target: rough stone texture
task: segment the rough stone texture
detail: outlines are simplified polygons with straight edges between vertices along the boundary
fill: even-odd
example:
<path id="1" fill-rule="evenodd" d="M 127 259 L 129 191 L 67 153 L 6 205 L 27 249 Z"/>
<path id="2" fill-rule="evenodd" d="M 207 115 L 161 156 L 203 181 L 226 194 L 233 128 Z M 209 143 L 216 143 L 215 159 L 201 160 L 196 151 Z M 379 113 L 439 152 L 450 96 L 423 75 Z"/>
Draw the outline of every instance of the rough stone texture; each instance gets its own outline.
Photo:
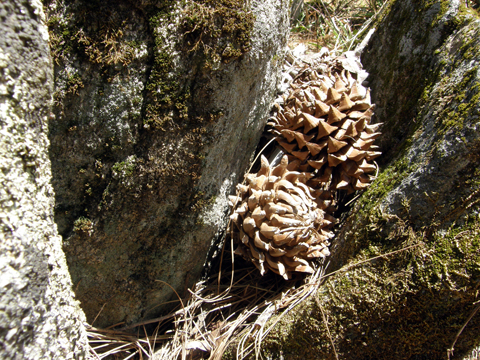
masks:
<path id="1" fill-rule="evenodd" d="M 388 69 L 378 65 L 380 57 L 386 62 L 391 49 L 384 44 L 375 46 L 375 39 L 363 57 L 366 66 L 372 75 L 372 86 L 377 90 L 378 118 L 385 122 L 381 146 L 388 149 L 391 154 L 383 159 L 390 162 L 394 153 L 409 167 L 400 183 L 382 200 L 382 210 L 392 214 L 401 214 L 406 200 L 409 204 L 409 220 L 416 230 L 433 222 L 450 223 L 458 218 L 468 205 L 476 200 L 477 184 L 463 184 L 466 179 L 473 176 L 478 163 L 479 147 L 479 105 L 478 86 L 479 72 L 478 39 L 480 22 L 471 15 L 461 15 L 460 1 L 437 1 L 430 5 L 406 4 L 401 11 L 407 16 L 414 13 L 414 7 L 421 7 L 423 15 L 410 18 L 412 25 L 406 33 L 378 33 L 376 39 L 390 37 L 398 40 L 398 56 L 392 58 L 388 68 L 399 69 L 398 74 L 389 78 L 386 73 Z M 385 28 L 395 28 L 391 21 Z"/>
<path id="2" fill-rule="evenodd" d="M 51 181 L 51 166 L 47 151 L 49 144 L 47 136 L 53 86 L 53 73 L 48 44 L 48 34 L 43 11 L 39 1 L 9 0 L 0 3 L 0 191 L 0 358 L 5 359 L 79 359 L 85 356 L 87 340 L 83 324 L 85 317 L 73 295 L 71 281 L 61 243 L 53 217 L 54 197 Z"/>
<path id="3" fill-rule="evenodd" d="M 90 323 L 100 313 L 94 326 L 106 326 L 121 322 L 130 323 L 155 316 L 169 306 L 161 303 L 177 299 L 170 288 L 160 280 L 172 285 L 181 296 L 198 280 L 206 262 L 208 249 L 222 234 L 226 226 L 227 196 L 242 177 L 261 134 L 277 82 L 277 62 L 281 59 L 287 32 L 288 0 L 250 1 L 251 12 L 242 1 L 125 1 L 52 1 L 47 7 L 55 66 L 56 116 L 50 131 L 52 165 L 56 200 L 55 219 L 65 240 L 64 248 L 77 295 Z"/>
<path id="4" fill-rule="evenodd" d="M 444 359 L 457 334 L 478 304 L 478 292 L 480 281 L 480 184 L 479 180 L 480 144 L 480 51 L 480 23 L 477 13 L 466 9 L 463 2 L 397 0 L 390 3 L 362 56 L 362 61 L 369 74 L 373 100 L 377 105 L 377 121 L 385 123 L 379 140 L 383 153 L 380 174 L 369 190 L 360 197 L 341 226 L 333 243 L 330 271 L 409 246 L 414 247 L 391 256 L 352 267 L 329 278 L 319 292 L 317 302 L 311 299 L 285 318 L 266 341 L 266 351 L 277 355 L 281 350 L 287 359 L 335 358 L 323 319 L 322 310 L 328 320 L 328 326 L 339 357 L 343 359 Z M 452 359 L 458 359 L 480 343 L 480 318 L 477 313 L 466 326 L 456 343 Z"/>

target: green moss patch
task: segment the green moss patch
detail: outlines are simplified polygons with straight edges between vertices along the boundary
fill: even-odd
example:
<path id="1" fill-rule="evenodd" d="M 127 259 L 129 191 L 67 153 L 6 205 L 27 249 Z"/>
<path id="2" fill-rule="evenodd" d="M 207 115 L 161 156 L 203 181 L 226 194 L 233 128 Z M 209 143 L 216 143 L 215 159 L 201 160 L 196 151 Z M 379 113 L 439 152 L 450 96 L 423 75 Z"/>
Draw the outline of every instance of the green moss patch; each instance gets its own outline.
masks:
<path id="1" fill-rule="evenodd" d="M 445 75 L 442 71 L 442 64 L 438 64 L 439 59 L 443 59 L 443 66 L 448 65 L 439 50 L 429 51 L 432 46 L 439 49 L 450 35 L 473 20 L 469 12 L 460 12 L 451 17 L 446 17 L 449 6 L 449 1 L 427 0 L 413 2 L 411 6 L 404 6 L 402 1 L 391 1 L 379 17 L 381 24 L 377 25 L 378 29 L 362 56 L 362 62 L 370 75 L 373 99 L 378 107 L 378 114 L 385 123 L 384 130 L 384 136 L 378 141 L 384 152 L 383 159 L 390 159 L 395 157 L 405 145 L 404 141 L 412 135 L 419 127 L 418 114 L 431 94 L 434 85 Z M 388 43 L 373 48 L 377 38 L 388 38 Z M 469 56 L 469 51 L 465 50 L 465 56 Z M 421 32 L 413 29 L 422 28 Z"/>
<path id="2" fill-rule="evenodd" d="M 122 178 L 131 177 L 133 174 L 136 166 L 135 162 L 137 158 L 133 155 L 129 157 L 124 161 L 115 163 L 112 167 L 112 171 L 114 174 L 114 176 Z"/>
<path id="3" fill-rule="evenodd" d="M 465 219 L 462 224 L 454 224 L 445 232 L 415 232 L 405 223 L 398 219 L 391 219 L 403 236 L 403 240 L 395 245 L 394 250 L 417 244 L 414 248 L 388 257 L 365 263 L 330 277 L 322 287 L 317 295 L 319 302 L 311 299 L 289 314 L 274 329 L 264 342 L 265 354 L 278 354 L 282 352 L 284 357 L 290 359 L 334 359 L 331 343 L 326 328 L 327 324 L 340 359 L 444 359 L 457 334 L 475 307 L 480 283 L 480 221 L 477 215 Z M 457 342 L 455 355 L 460 355 L 480 342 L 480 317 L 474 317 L 469 323 Z M 389 252 L 393 248 L 374 241 L 368 248 L 361 250 L 349 265 Z M 318 303 L 322 308 L 328 320 L 325 324 Z"/>
<path id="4" fill-rule="evenodd" d="M 208 75 L 210 71 L 218 68 L 221 62 L 227 63 L 240 57 L 251 48 L 250 38 L 254 23 L 254 17 L 243 1 L 231 0 L 212 1 L 208 0 L 186 2 L 180 15 L 175 15 L 173 10 L 175 2 L 167 1 L 162 9 L 147 9 L 149 21 L 155 44 L 154 56 L 152 69 L 147 86 L 147 101 L 145 124 L 158 128 L 165 129 L 165 124 L 178 118 L 186 124 L 195 125 L 196 121 L 208 120 L 221 110 L 200 111 L 202 107 L 194 107 L 191 98 L 191 87 L 194 77 L 202 77 Z M 179 32 L 180 40 L 174 47 L 176 51 L 180 51 L 192 66 L 187 77 L 181 68 L 176 68 L 171 48 L 165 42 L 169 35 L 165 35 L 165 25 L 179 20 Z M 178 20 L 172 17 L 179 16 Z"/>
<path id="5" fill-rule="evenodd" d="M 132 61 L 134 56 L 135 44 L 125 41 L 123 28 L 128 20 L 124 17 L 128 14 L 121 14 L 113 2 L 105 1 L 89 1 L 62 19 L 59 15 L 50 15 L 47 21 L 50 35 L 50 45 L 53 59 L 57 65 L 63 63 L 64 58 L 69 56 L 73 52 L 93 63 L 105 66 L 120 64 L 127 65 Z M 54 1 L 44 1 L 45 7 Z M 94 16 L 101 13 L 101 17 Z"/>
<path id="6" fill-rule="evenodd" d="M 441 104 L 443 108 L 437 114 L 437 130 L 440 136 L 451 130 L 458 132 L 467 124 L 471 124 L 478 120 L 478 105 L 480 98 L 479 65 L 472 65 L 472 61 L 476 61 L 480 50 L 480 43 L 478 39 L 480 35 L 477 25 L 460 19 L 467 19 L 472 20 L 473 16 L 468 16 L 471 12 L 466 14 L 459 14 L 455 19 L 464 24 L 464 28 L 457 33 L 456 37 L 463 40 L 454 40 L 449 48 L 437 49 L 437 55 L 439 60 L 432 72 L 431 82 L 428 88 L 429 92 L 421 102 L 421 109 L 425 114 L 432 107 Z"/>
<path id="7" fill-rule="evenodd" d="M 254 22 L 254 17 L 243 0 L 197 0 L 197 1 L 188 2 L 182 24 L 182 31 L 184 34 L 186 48 L 191 52 L 200 52 L 205 56 L 206 66 L 211 67 L 220 61 L 228 62 L 241 56 L 251 48 L 250 37 Z"/>
<path id="8" fill-rule="evenodd" d="M 200 169 L 205 158 L 205 148 L 212 141 L 209 131 L 217 119 L 224 115 L 222 109 L 212 108 L 207 90 L 198 85 L 208 83 L 220 64 L 227 63 L 239 58 L 251 48 L 250 37 L 254 22 L 254 18 L 244 1 L 228 0 L 216 1 L 202 0 L 182 3 L 179 14 L 176 10 L 176 2 L 167 0 L 162 8 L 153 7 L 145 9 L 154 44 L 152 66 L 146 87 L 144 126 L 149 129 L 150 134 L 145 136 L 145 142 L 150 142 L 152 137 L 162 137 L 169 133 L 174 135 L 183 146 L 164 164 L 159 169 L 150 169 L 169 186 L 194 188 L 201 175 Z M 197 212 L 209 204 L 209 196 L 193 192 L 180 202 L 183 208 Z M 168 24 L 179 24 L 172 34 L 169 29 Z M 183 67 L 183 62 L 188 63 L 188 70 Z"/>

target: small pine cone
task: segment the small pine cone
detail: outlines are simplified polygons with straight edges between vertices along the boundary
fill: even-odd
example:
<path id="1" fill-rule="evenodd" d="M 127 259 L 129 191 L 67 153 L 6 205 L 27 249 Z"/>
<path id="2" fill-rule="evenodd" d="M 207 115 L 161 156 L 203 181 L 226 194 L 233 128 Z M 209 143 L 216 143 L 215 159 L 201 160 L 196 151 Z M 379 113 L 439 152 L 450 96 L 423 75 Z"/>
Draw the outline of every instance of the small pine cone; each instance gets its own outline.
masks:
<path id="1" fill-rule="evenodd" d="M 233 211 L 231 218 L 233 235 L 238 245 L 235 253 L 243 256 L 254 263 L 263 275 L 267 268 L 289 280 L 293 272 L 314 273 L 314 266 L 311 260 L 329 255 L 328 244 L 334 233 L 327 230 L 332 221 L 324 218 L 326 214 L 318 205 L 313 194 L 313 190 L 305 183 L 313 176 L 309 173 L 288 170 L 288 158 L 285 154 L 278 166 L 270 167 L 267 159 L 262 154 L 260 171 L 256 174 L 246 174 L 247 185 L 237 185 L 237 196 L 230 196 L 230 201 Z"/>
<path id="2" fill-rule="evenodd" d="M 338 71 L 339 64 L 330 64 L 322 76 L 316 70 L 305 71 L 292 85 L 292 91 L 284 99 L 283 109 L 280 105 L 276 117 L 270 119 L 269 125 L 274 126 L 270 131 L 275 135 L 278 143 L 290 156 L 289 161 L 299 160 L 298 169 L 314 173 L 315 188 L 321 183 L 326 184 L 326 190 L 346 190 L 350 193 L 368 187 L 374 177 L 368 175 L 376 170 L 376 166 L 369 162 L 381 154 L 373 143 L 381 133 L 377 131 L 381 124 L 371 124 L 374 106 L 371 102 L 369 90 L 357 82 L 347 70 Z"/>

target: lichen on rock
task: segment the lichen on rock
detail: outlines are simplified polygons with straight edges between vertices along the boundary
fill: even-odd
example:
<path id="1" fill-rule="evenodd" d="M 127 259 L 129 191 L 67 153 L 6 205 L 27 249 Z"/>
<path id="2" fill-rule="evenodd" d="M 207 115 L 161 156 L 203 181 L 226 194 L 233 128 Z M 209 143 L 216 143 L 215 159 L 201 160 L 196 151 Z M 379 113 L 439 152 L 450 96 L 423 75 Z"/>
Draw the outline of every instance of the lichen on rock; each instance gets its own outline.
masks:
<path id="1" fill-rule="evenodd" d="M 0 358 L 5 359 L 82 359 L 87 356 L 88 346 L 85 328 L 85 316 L 74 297 L 71 279 L 62 249 L 62 239 L 58 234 L 53 218 L 54 204 L 54 195 L 51 183 L 51 164 L 48 155 L 48 130 L 52 104 L 53 74 L 48 45 L 48 33 L 45 24 L 45 16 L 39 1 L 17 1 L 11 0 L 0 3 L 0 105 L 0 326 Z"/>

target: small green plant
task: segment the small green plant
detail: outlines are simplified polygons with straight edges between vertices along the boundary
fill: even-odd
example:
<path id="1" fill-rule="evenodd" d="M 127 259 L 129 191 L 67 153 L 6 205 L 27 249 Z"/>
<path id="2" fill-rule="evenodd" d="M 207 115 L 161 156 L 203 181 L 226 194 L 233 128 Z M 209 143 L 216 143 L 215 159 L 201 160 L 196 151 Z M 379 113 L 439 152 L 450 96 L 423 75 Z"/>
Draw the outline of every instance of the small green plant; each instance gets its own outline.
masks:
<path id="1" fill-rule="evenodd" d="M 128 157 L 125 161 L 115 163 L 112 167 L 113 176 L 115 177 L 126 178 L 130 177 L 133 175 L 136 165 L 136 157 L 133 155 Z"/>

